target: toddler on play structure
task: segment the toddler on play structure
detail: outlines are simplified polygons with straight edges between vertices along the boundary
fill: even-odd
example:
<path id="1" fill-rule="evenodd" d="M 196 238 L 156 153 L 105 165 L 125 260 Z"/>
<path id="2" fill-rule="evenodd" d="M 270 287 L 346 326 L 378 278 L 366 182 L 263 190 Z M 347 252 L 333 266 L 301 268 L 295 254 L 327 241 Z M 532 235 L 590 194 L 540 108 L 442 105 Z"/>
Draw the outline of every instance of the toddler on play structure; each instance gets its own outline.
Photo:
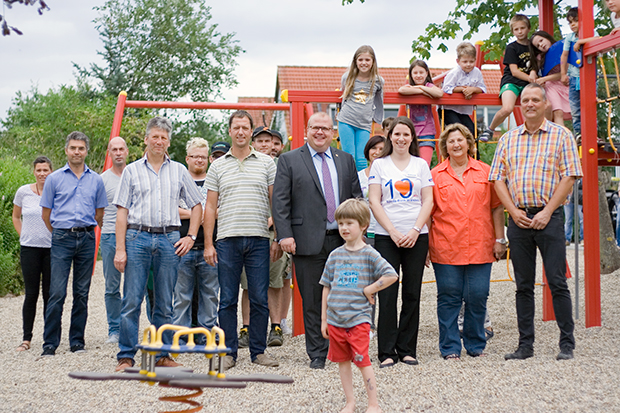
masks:
<path id="1" fill-rule="evenodd" d="M 375 302 L 375 294 L 397 281 L 398 277 L 391 265 L 373 248 L 364 242 L 363 234 L 370 222 L 370 211 L 366 202 L 360 199 L 349 199 L 341 204 L 335 211 L 335 218 L 338 223 L 339 233 L 345 241 L 344 245 L 332 251 L 326 263 L 320 282 L 324 286 L 322 298 L 321 327 L 323 336 L 330 341 L 328 356 L 330 361 L 339 363 L 339 369 L 342 386 L 346 397 L 346 404 L 341 412 L 350 413 L 355 412 L 355 399 L 353 387 L 351 361 L 357 365 L 363 377 L 368 397 L 368 412 L 381 412 L 378 402 L 376 381 L 369 356 L 369 336 L 372 306 Z"/>

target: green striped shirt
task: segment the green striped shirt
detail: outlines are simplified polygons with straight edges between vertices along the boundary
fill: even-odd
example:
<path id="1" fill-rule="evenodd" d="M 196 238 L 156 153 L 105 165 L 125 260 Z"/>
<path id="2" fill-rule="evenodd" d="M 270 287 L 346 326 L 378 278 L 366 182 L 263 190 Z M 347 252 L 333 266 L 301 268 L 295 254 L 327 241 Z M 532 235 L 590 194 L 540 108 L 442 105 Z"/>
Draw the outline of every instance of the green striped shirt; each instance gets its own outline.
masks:
<path id="1" fill-rule="evenodd" d="M 268 220 L 270 214 L 269 187 L 275 183 L 276 167 L 271 157 L 261 153 L 252 148 L 250 153 L 245 159 L 240 160 L 233 155 L 231 151 L 216 160 L 209 168 L 205 181 L 206 189 L 219 193 L 218 204 L 217 239 L 240 236 L 252 236 L 269 237 Z"/>

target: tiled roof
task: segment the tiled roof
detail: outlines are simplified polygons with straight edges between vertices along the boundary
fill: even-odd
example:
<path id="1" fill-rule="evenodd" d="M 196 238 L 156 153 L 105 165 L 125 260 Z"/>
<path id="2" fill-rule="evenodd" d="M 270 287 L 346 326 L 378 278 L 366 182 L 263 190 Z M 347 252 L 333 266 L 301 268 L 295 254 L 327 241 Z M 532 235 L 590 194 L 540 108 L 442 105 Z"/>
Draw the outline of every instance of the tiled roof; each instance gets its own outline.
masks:
<path id="1" fill-rule="evenodd" d="M 321 67 L 299 66 L 278 66 L 278 71 L 276 93 L 284 89 L 295 90 L 332 90 L 339 89 L 341 85 L 341 78 L 347 69 L 346 67 Z M 397 92 L 399 87 L 407 83 L 407 68 L 379 68 L 379 74 L 385 79 L 385 92 Z M 488 93 L 498 94 L 500 82 L 502 74 L 499 69 L 483 69 L 482 71 Z M 431 68 L 431 74 L 433 77 L 451 70 L 447 68 Z"/>
<path id="2" fill-rule="evenodd" d="M 266 126 L 271 127 L 271 123 L 273 118 L 274 111 L 268 110 L 248 110 L 254 121 L 254 127 L 262 126 Z M 238 103 L 275 103 L 274 97 L 238 97 Z"/>

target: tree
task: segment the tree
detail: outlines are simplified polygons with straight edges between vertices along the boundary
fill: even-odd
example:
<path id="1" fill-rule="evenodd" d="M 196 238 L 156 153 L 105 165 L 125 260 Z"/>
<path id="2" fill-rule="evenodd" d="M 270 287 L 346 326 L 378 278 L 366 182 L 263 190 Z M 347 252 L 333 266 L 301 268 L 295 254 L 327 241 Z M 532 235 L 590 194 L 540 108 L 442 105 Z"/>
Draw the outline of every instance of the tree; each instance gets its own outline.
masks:
<path id="1" fill-rule="evenodd" d="M 106 93 L 116 97 L 121 90 L 127 91 L 129 99 L 148 100 L 172 100 L 188 97 L 195 101 L 206 101 L 221 94 L 222 89 L 236 85 L 233 69 L 236 65 L 235 59 L 242 51 L 234 38 L 234 33 L 223 35 L 216 31 L 218 25 L 210 24 L 211 16 L 210 9 L 203 0 L 108 0 L 104 6 L 96 8 L 101 14 L 94 21 L 104 43 L 104 50 L 99 52 L 105 62 L 104 67 L 92 63 L 88 69 L 77 67 L 81 75 L 94 77 Z"/>
<path id="2" fill-rule="evenodd" d="M 49 10 L 49 8 L 44 0 L 3 0 L 3 6 L 10 8 L 16 3 L 22 5 L 34 5 L 38 3 L 39 7 L 37 10 L 40 16 L 44 12 L 42 11 Z M 12 31 L 19 35 L 23 34 L 19 29 L 13 26 L 9 26 L 6 19 L 6 15 L 0 14 L 0 24 L 3 37 L 4 36 L 10 35 Z"/>
<path id="3" fill-rule="evenodd" d="M 63 86 L 56 90 L 51 89 L 44 94 L 35 89 L 27 93 L 18 92 L 6 117 L 2 122 L 5 131 L 1 133 L 2 146 L 8 153 L 16 155 L 28 164 L 38 155 L 46 155 L 51 159 L 56 169 L 66 163 L 66 156 L 64 152 L 65 137 L 71 132 L 77 130 L 86 134 L 90 139 L 90 148 L 87 160 L 88 166 L 98 172 L 102 170 L 114 114 L 116 99 L 93 91 L 88 85 L 81 83 L 77 87 Z M 126 139 L 130 150 L 130 160 L 134 160 L 142 156 L 144 131 L 148 120 L 152 115 L 152 111 L 127 109 L 120 135 Z"/>

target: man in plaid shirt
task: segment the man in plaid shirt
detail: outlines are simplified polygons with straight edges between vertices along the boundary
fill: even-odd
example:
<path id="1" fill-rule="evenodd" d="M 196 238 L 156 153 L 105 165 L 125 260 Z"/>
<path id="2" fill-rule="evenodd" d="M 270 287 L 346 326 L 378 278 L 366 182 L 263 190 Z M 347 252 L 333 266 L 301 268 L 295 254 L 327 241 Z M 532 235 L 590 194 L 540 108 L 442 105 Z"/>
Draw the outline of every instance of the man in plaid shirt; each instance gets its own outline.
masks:
<path id="1" fill-rule="evenodd" d="M 544 119 L 547 100 L 544 88 L 532 82 L 524 88 L 521 97 L 521 106 L 525 120 L 525 124 L 506 133 L 498 143 L 489 177 L 489 181 L 494 181 L 497 194 L 510 215 L 508 235 L 517 288 L 516 304 L 519 333 L 519 345 L 517 351 L 505 355 L 506 360 L 522 360 L 533 356 L 535 303 L 534 294 L 536 267 L 536 247 L 540 249 L 547 278 L 552 295 L 554 311 L 560 332 L 560 351 L 556 360 L 572 359 L 575 345 L 571 298 L 566 279 L 566 254 L 563 231 L 563 211 L 561 207 L 566 201 L 576 178 L 582 177 L 582 170 L 575 140 L 567 129 Z"/>

